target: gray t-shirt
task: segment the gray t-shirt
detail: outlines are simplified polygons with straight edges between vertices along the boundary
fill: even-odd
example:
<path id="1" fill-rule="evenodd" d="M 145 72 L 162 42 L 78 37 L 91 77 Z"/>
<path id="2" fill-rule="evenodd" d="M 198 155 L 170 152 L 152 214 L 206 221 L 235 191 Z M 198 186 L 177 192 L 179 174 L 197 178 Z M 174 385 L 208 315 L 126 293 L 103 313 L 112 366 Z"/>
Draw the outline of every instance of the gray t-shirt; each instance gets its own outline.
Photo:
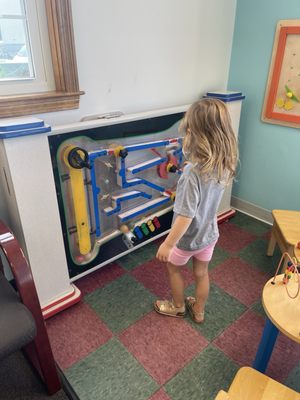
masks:
<path id="1" fill-rule="evenodd" d="M 176 245 L 180 249 L 190 251 L 199 250 L 217 241 L 219 234 L 216 215 L 224 190 L 224 185 L 220 184 L 214 179 L 204 181 L 195 167 L 189 163 L 184 167 L 183 172 L 178 182 L 174 207 L 174 221 L 177 215 L 188 217 L 193 219 L 187 231 Z"/>

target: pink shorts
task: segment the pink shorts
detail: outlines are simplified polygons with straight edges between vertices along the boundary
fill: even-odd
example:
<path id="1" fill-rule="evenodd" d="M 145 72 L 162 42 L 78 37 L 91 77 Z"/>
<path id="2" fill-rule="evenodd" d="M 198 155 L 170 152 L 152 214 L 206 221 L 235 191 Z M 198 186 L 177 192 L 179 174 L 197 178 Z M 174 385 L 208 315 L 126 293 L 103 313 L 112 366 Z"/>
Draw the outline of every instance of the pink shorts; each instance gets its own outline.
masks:
<path id="1" fill-rule="evenodd" d="M 195 257 L 197 260 L 205 262 L 209 262 L 211 260 L 216 242 L 214 242 L 214 243 L 200 250 L 189 251 L 178 249 L 176 246 L 173 248 L 169 257 L 169 262 L 170 262 L 175 265 L 179 266 L 184 265 L 188 262 L 191 257 Z"/>

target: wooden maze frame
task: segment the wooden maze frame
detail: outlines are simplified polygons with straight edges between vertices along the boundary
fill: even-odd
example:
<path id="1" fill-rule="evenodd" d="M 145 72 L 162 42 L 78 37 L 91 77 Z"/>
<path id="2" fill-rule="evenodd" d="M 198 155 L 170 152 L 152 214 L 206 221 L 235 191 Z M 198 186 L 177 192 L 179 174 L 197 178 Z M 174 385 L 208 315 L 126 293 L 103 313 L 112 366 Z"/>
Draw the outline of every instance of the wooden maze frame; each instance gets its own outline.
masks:
<path id="1" fill-rule="evenodd" d="M 296 20 L 280 20 L 277 25 L 274 42 L 272 56 L 262 114 L 262 119 L 264 122 L 294 127 L 300 127 L 300 102 L 297 101 L 300 99 L 300 19 Z M 290 48 L 290 35 L 294 35 L 294 47 Z M 284 108 L 287 101 L 292 108 Z M 282 105 L 278 106 L 281 101 Z"/>

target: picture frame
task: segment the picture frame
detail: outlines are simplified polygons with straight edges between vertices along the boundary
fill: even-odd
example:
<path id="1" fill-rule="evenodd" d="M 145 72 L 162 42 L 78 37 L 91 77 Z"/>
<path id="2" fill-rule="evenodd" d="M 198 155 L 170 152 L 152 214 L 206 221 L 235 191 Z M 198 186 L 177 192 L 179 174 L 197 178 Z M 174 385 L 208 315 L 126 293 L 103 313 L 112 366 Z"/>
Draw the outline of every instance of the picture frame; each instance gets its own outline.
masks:
<path id="1" fill-rule="evenodd" d="M 300 19 L 295 20 L 280 20 L 277 24 L 269 73 L 267 84 L 262 114 L 262 121 L 269 123 L 276 124 L 299 128 L 300 126 Z"/>

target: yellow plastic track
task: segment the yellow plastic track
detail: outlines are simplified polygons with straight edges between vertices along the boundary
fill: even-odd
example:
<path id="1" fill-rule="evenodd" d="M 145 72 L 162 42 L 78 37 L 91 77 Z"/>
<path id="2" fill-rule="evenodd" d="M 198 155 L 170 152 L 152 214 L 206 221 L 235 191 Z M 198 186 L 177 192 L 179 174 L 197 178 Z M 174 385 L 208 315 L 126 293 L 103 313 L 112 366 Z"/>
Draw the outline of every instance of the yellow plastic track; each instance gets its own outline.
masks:
<path id="1" fill-rule="evenodd" d="M 68 155 L 75 146 L 69 145 L 64 151 L 63 155 L 63 159 L 69 171 L 72 192 L 74 212 L 75 220 L 76 224 L 78 241 L 79 251 L 82 255 L 88 254 L 91 250 L 90 227 L 88 213 L 88 208 L 86 198 L 84 182 L 84 178 L 83 169 L 78 169 L 74 168 L 69 164 L 68 159 Z"/>

